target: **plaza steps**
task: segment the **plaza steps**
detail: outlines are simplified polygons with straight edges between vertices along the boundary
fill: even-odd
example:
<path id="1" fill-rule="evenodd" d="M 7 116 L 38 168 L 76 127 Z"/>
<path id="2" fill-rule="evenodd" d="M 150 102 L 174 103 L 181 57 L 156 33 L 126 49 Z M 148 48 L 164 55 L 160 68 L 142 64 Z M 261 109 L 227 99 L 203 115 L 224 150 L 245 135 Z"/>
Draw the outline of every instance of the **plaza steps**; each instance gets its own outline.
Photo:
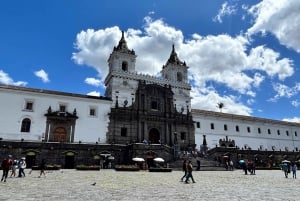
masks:
<path id="1" fill-rule="evenodd" d="M 183 163 L 184 160 L 188 160 L 192 161 L 193 167 L 193 168 L 196 172 L 197 164 L 197 160 L 200 160 L 200 171 L 226 171 L 225 167 L 222 165 L 218 166 L 220 165 L 214 160 L 209 159 L 200 157 L 189 157 L 187 158 L 181 158 L 173 162 L 169 163 L 169 167 L 173 168 L 173 170 L 178 170 L 182 171 L 182 167 Z"/>

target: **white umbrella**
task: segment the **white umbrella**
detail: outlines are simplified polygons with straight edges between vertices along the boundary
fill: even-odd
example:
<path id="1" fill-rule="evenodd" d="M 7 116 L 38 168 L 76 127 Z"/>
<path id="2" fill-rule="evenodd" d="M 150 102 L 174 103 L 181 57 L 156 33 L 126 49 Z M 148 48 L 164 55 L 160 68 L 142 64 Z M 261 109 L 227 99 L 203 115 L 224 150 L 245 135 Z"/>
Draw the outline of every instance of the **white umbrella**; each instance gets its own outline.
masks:
<path id="1" fill-rule="evenodd" d="M 160 158 L 154 158 L 153 160 L 156 162 L 164 162 L 164 159 Z"/>
<path id="2" fill-rule="evenodd" d="M 240 165 L 241 164 L 246 162 L 243 160 L 239 160 Z"/>
<path id="3" fill-rule="evenodd" d="M 111 156 L 111 154 L 103 153 L 99 155 L 106 157 Z"/>
<path id="4" fill-rule="evenodd" d="M 283 160 L 282 163 L 289 163 L 291 162 L 287 160 Z"/>
<path id="5" fill-rule="evenodd" d="M 109 156 L 108 159 L 110 160 L 114 160 L 116 158 L 113 156 Z"/>
<path id="6" fill-rule="evenodd" d="M 141 158 L 135 157 L 137 158 L 132 158 L 133 161 L 138 162 L 142 162 L 146 161 L 142 158 Z"/>

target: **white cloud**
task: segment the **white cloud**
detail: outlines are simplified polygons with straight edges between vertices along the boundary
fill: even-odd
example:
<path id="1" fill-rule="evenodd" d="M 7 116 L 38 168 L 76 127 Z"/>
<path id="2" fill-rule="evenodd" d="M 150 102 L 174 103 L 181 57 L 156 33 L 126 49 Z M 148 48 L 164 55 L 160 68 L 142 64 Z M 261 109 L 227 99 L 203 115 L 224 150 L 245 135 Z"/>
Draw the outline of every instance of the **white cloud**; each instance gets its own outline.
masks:
<path id="1" fill-rule="evenodd" d="M 128 29 L 125 33 L 128 48 L 135 50 L 137 55 L 136 66 L 136 72 L 154 75 L 158 74 L 169 57 L 171 50 L 172 44 L 175 44 L 176 51 L 180 59 L 186 62 L 189 67 L 189 78 L 196 88 L 206 88 L 208 82 L 215 82 L 220 84 L 243 95 L 254 97 L 256 96 L 256 91 L 268 76 L 283 80 L 294 73 L 292 61 L 286 58 L 281 58 L 280 54 L 269 48 L 261 46 L 251 48 L 249 39 L 242 35 L 233 37 L 225 34 L 202 36 L 197 33 L 192 34 L 191 39 L 184 39 L 182 31 L 170 26 L 160 19 L 154 20 L 149 17 L 145 17 L 145 23 L 142 30 L 136 29 Z M 72 59 L 79 64 L 84 64 L 96 69 L 102 85 L 108 71 L 107 59 L 112 51 L 113 47 L 117 45 L 121 37 L 121 30 L 117 27 L 105 28 L 107 29 L 81 31 L 77 36 L 75 44 L 76 50 L 73 54 Z M 244 106 L 233 97 L 220 97 L 217 92 L 201 93 L 196 90 L 192 97 L 199 97 L 192 102 L 196 104 L 201 100 L 207 101 L 211 96 L 218 97 L 215 104 L 220 101 L 218 98 L 226 101 L 231 112 L 249 115 L 252 111 L 248 107 Z M 203 108 L 203 105 L 199 104 L 197 108 Z"/>
<path id="2" fill-rule="evenodd" d="M 280 98 L 284 97 L 286 98 L 290 98 L 298 94 L 300 90 L 300 83 L 297 83 L 294 87 L 290 87 L 286 85 L 280 83 L 277 83 L 273 84 L 273 86 L 274 92 L 275 90 L 277 94 L 272 98 L 269 100 L 275 102 Z"/>
<path id="3" fill-rule="evenodd" d="M 292 103 L 291 104 L 295 107 L 297 107 L 295 108 L 299 107 L 300 103 L 298 100 L 294 100 L 290 102 Z"/>
<path id="4" fill-rule="evenodd" d="M 50 81 L 48 77 L 48 74 L 42 69 L 38 71 L 36 71 L 33 73 L 45 83 L 49 82 Z"/>
<path id="5" fill-rule="evenodd" d="M 23 81 L 19 81 L 15 82 L 9 75 L 2 70 L 0 70 L 0 83 L 2 84 L 9 85 L 22 86 L 26 86 L 27 84 L 27 82 Z"/>
<path id="6" fill-rule="evenodd" d="M 300 117 L 296 117 L 292 118 L 284 118 L 283 121 L 291 122 L 300 123 Z"/>
<path id="7" fill-rule="evenodd" d="M 251 49 L 251 51 L 248 58 L 248 68 L 251 69 L 261 70 L 268 74 L 268 75 L 272 77 L 276 75 L 277 75 L 280 80 L 284 80 L 285 78 L 289 77 L 294 74 L 293 63 L 290 59 L 286 58 L 280 59 L 280 54 L 269 48 L 267 48 L 263 46 L 258 46 L 256 47 Z"/>
<path id="8" fill-rule="evenodd" d="M 217 91 L 210 87 L 208 88 L 203 89 L 193 87 L 191 93 L 192 98 L 193 96 L 192 102 L 193 108 L 200 108 L 206 110 L 215 111 L 219 111 L 217 104 L 218 103 L 222 102 L 224 105 L 224 109 L 223 107 L 222 112 L 226 113 L 230 113 L 244 115 L 249 116 L 252 112 L 252 110 L 248 107 L 244 105 L 240 102 L 238 97 L 230 96 L 220 96 Z"/>
<path id="9" fill-rule="evenodd" d="M 223 22 L 223 17 L 227 15 L 231 15 L 236 13 L 237 12 L 236 5 L 229 5 L 228 1 L 224 2 L 219 10 L 217 15 L 213 18 L 213 21 L 221 23 Z"/>
<path id="10" fill-rule="evenodd" d="M 100 92 L 96 91 L 91 91 L 93 92 L 89 92 L 87 95 L 91 96 L 95 96 L 99 97 L 101 95 Z"/>
<path id="11" fill-rule="evenodd" d="M 262 0 L 261 2 L 253 6 L 247 11 L 254 16 L 255 20 L 253 26 L 248 29 L 248 34 L 251 35 L 259 32 L 263 34 L 266 32 L 269 32 L 275 35 L 281 44 L 293 49 L 298 52 L 300 52 L 300 11 L 300 0 Z"/>
<path id="12" fill-rule="evenodd" d="M 90 85 L 98 87 L 102 85 L 102 84 L 101 80 L 94 78 L 86 78 L 85 80 L 85 84 L 86 83 Z"/>

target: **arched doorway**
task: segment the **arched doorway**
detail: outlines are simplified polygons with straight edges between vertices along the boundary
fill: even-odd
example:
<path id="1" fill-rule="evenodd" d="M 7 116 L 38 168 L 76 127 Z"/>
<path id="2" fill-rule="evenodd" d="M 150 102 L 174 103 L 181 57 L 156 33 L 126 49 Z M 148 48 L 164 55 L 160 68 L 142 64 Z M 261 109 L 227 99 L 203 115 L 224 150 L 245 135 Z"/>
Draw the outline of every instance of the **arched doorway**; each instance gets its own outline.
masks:
<path id="1" fill-rule="evenodd" d="M 149 141 L 150 143 L 159 144 L 160 142 L 160 135 L 159 131 L 155 128 L 151 128 L 153 129 L 150 129 L 149 134 Z"/>
<path id="2" fill-rule="evenodd" d="M 54 131 L 53 136 L 53 141 L 56 142 L 66 142 L 67 134 L 67 132 L 65 128 L 61 127 L 57 127 Z"/>
<path id="3" fill-rule="evenodd" d="M 65 153 L 65 167 L 63 168 L 68 169 L 74 169 L 75 167 L 75 153 L 73 151 L 69 151 Z"/>
<path id="4" fill-rule="evenodd" d="M 28 151 L 26 154 L 26 161 L 25 159 L 26 163 L 26 167 L 28 168 L 32 168 L 30 167 L 37 165 L 36 162 L 36 152 L 32 151 Z"/>

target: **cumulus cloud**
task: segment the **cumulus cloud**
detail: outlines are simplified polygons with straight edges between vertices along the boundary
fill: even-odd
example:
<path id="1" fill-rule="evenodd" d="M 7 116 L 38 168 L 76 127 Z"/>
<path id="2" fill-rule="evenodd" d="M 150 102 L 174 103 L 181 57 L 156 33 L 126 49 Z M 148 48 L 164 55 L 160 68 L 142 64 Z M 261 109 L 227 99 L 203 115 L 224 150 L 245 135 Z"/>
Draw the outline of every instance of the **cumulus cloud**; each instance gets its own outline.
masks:
<path id="1" fill-rule="evenodd" d="M 249 61 L 248 65 L 249 69 L 252 69 L 261 70 L 268 74 L 268 75 L 273 77 L 273 76 L 277 75 L 280 80 L 284 80 L 285 78 L 289 77 L 294 74 L 293 63 L 293 61 L 287 58 L 280 59 L 280 54 L 269 48 L 267 48 L 263 46 L 257 46 L 259 47 L 252 48 L 249 57 Z"/>
<path id="2" fill-rule="evenodd" d="M 284 118 L 283 121 L 291 122 L 300 123 L 300 117 L 296 117 L 292 118 Z"/>
<path id="3" fill-rule="evenodd" d="M 16 82 L 6 73 L 2 70 L 0 70 L 0 83 L 2 84 L 9 85 L 22 86 L 26 86 L 27 84 L 27 82 L 23 81 L 16 81 Z"/>
<path id="4" fill-rule="evenodd" d="M 230 113 L 244 115 L 248 116 L 252 113 L 252 109 L 246 106 L 242 103 L 240 102 L 238 97 L 232 96 L 220 96 L 216 90 L 214 88 L 210 87 L 203 89 L 193 87 L 191 93 L 192 98 L 193 96 L 192 102 L 193 108 L 199 108 L 207 110 L 215 111 L 219 111 L 219 108 L 217 107 L 217 103 L 221 103 L 220 102 L 224 104 L 224 108 L 222 108 L 222 112 L 226 113 Z"/>
<path id="5" fill-rule="evenodd" d="M 293 87 L 290 87 L 286 85 L 279 83 L 275 83 L 274 85 L 273 83 L 273 88 L 276 93 L 276 95 L 274 97 L 270 99 L 270 101 L 275 102 L 280 98 L 284 97 L 285 98 L 290 98 L 298 94 L 300 90 L 300 83 L 295 83 L 297 84 Z"/>
<path id="6" fill-rule="evenodd" d="M 225 2 L 224 2 L 219 10 L 218 14 L 213 18 L 213 21 L 221 23 L 223 22 L 223 17 L 227 15 L 231 15 L 237 12 L 237 10 L 236 5 L 230 5 L 227 1 Z"/>
<path id="7" fill-rule="evenodd" d="M 295 107 L 297 107 L 295 108 L 299 107 L 300 103 L 298 100 L 294 100 L 290 102 L 292 103 L 291 104 Z"/>
<path id="8" fill-rule="evenodd" d="M 203 36 L 197 33 L 192 34 L 190 38 L 185 39 L 182 31 L 175 28 L 167 24 L 161 19 L 154 20 L 150 17 L 145 17 L 143 29 L 129 29 L 124 32 L 129 49 L 134 49 L 137 55 L 136 66 L 136 72 L 153 75 L 157 75 L 169 57 L 173 43 L 180 59 L 186 62 L 189 67 L 189 78 L 191 83 L 197 88 L 207 88 L 207 83 L 213 81 L 239 93 L 254 98 L 257 90 L 268 76 L 282 80 L 294 74 L 293 61 L 287 58 L 282 58 L 278 52 L 264 46 L 251 47 L 251 43 L 245 35 L 230 36 L 226 34 Z M 93 68 L 97 71 L 102 84 L 108 72 L 107 58 L 119 41 L 121 37 L 121 30 L 117 27 L 104 28 L 106 29 L 95 30 L 89 29 L 81 32 L 77 35 L 75 44 L 76 52 L 73 53 L 72 59 L 78 64 L 83 64 Z M 238 98 L 229 96 L 221 97 L 217 92 L 201 93 L 196 89 L 192 97 L 196 97 L 192 103 L 197 104 L 200 100 L 204 100 L 206 96 L 210 97 L 213 96 L 217 97 L 215 103 L 227 101 L 227 105 L 231 107 L 231 112 L 249 115 L 252 111 L 236 99 Z M 206 106 L 215 109 L 215 106 L 205 104 Z M 199 104 L 198 108 L 203 108 L 203 105 Z"/>
<path id="9" fill-rule="evenodd" d="M 42 69 L 38 71 L 36 71 L 33 73 L 45 83 L 50 82 L 49 77 L 48 79 L 48 74 Z"/>
<path id="10" fill-rule="evenodd" d="M 87 95 L 91 96 L 95 96 L 99 97 L 101 95 L 100 92 L 96 91 L 91 91 L 93 92 L 89 92 Z"/>
<path id="11" fill-rule="evenodd" d="M 90 85 L 98 87 L 102 85 L 101 80 L 94 78 L 86 78 L 85 81 L 85 83 Z"/>
<path id="12" fill-rule="evenodd" d="M 298 52 L 300 52 L 300 11 L 300 0 L 262 0 L 261 2 L 249 8 L 248 11 L 250 14 L 254 16 L 254 22 L 253 26 L 249 28 L 247 32 L 250 35 L 258 33 L 263 33 L 270 32 L 279 40 L 281 44 L 293 49 Z"/>

